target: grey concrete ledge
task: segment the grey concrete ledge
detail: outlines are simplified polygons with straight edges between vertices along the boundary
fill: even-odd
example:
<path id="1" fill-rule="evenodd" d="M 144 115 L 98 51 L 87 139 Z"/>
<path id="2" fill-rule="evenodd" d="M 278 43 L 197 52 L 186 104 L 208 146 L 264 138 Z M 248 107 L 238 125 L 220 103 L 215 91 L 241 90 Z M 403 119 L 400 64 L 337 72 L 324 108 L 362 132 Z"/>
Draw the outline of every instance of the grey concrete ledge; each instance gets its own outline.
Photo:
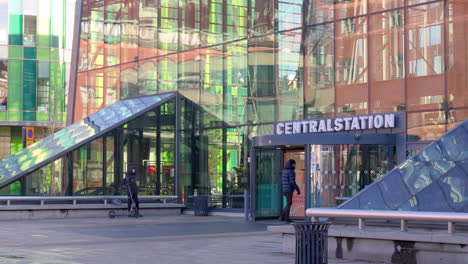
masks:
<path id="1" fill-rule="evenodd" d="M 384 228 L 375 228 L 369 227 L 363 230 L 358 230 L 357 227 L 351 227 L 332 225 L 329 230 L 329 237 L 355 238 L 385 240 L 410 241 L 417 242 L 438 243 L 464 245 L 468 245 L 468 233 L 462 233 L 448 234 L 445 230 L 437 231 L 425 231 L 414 229 L 414 231 L 402 232 L 398 229 Z M 294 227 L 291 225 L 274 225 L 272 226 L 268 226 L 267 230 L 274 233 L 289 234 L 295 234 Z"/>
<path id="2" fill-rule="evenodd" d="M 9 205 L 11 206 L 4 205 L 0 205 L 0 211 L 16 211 L 31 210 L 35 211 L 46 210 L 85 210 L 94 209 L 99 210 L 122 209 L 127 209 L 127 203 L 123 203 L 120 205 L 116 205 L 111 203 L 105 204 L 101 204 L 78 204 L 74 205 L 70 204 L 55 204 L 33 205 Z M 180 209 L 186 207 L 182 204 L 168 203 L 140 203 L 140 208 L 143 209 Z"/>

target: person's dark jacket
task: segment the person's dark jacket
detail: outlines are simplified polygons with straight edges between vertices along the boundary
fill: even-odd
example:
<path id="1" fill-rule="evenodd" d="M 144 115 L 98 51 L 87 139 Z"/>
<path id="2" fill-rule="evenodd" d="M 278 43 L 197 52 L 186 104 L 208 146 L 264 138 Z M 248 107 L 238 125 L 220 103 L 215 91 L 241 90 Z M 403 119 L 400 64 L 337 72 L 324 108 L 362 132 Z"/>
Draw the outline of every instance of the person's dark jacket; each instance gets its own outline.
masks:
<path id="1" fill-rule="evenodd" d="M 139 192 L 138 191 L 136 180 L 136 174 L 134 173 L 132 173 L 133 168 L 136 168 L 134 167 L 130 167 L 126 174 L 126 176 L 124 180 L 124 185 L 126 186 L 130 186 L 130 188 L 131 192 L 135 194 Z"/>
<path id="2" fill-rule="evenodd" d="M 284 168 L 282 172 L 281 182 L 282 186 L 282 192 L 292 192 L 295 190 L 299 191 L 299 188 L 295 181 L 295 175 L 294 168 L 290 162 L 289 160 L 287 163 L 286 161 Z"/>

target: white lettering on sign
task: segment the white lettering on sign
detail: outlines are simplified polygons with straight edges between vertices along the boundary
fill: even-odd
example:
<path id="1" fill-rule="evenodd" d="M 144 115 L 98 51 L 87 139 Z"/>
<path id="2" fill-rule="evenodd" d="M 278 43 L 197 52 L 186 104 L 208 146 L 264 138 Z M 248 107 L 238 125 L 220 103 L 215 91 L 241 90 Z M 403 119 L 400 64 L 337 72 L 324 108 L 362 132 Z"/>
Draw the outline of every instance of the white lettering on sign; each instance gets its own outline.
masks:
<path id="1" fill-rule="evenodd" d="M 396 123 L 394 114 L 385 114 L 381 115 L 377 114 L 378 115 L 369 115 L 350 117 L 344 117 L 316 120 L 306 120 L 300 121 L 280 122 L 276 123 L 275 128 L 276 135 L 284 135 L 314 133 L 335 132 L 346 131 L 391 128 L 395 128 Z"/>

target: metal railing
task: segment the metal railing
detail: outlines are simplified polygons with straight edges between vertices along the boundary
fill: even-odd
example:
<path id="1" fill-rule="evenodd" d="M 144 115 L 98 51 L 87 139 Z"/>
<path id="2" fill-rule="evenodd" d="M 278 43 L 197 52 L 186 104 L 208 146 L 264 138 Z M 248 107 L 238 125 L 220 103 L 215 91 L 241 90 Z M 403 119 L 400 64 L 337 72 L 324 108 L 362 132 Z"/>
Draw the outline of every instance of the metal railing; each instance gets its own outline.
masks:
<path id="1" fill-rule="evenodd" d="M 365 226 L 365 219 L 374 220 L 396 220 L 400 221 L 400 229 L 403 233 L 408 231 L 408 221 L 418 221 L 441 222 L 447 222 L 447 230 L 449 234 L 453 234 L 455 231 L 455 223 L 468 223 L 468 213 L 456 213 L 434 212 L 406 211 L 396 211 L 374 210 L 361 210 L 339 209 L 311 208 L 306 210 L 306 216 L 311 217 L 313 222 L 317 222 L 319 217 L 340 218 L 353 218 L 358 219 L 358 226 L 359 230 L 363 230 Z"/>
<path id="2" fill-rule="evenodd" d="M 104 205 L 108 205 L 108 200 L 119 199 L 127 200 L 128 196 L 120 195 L 118 196 L 0 196 L 0 202 L 6 202 L 6 206 L 11 206 L 13 202 L 38 202 L 39 200 L 41 206 L 44 206 L 46 201 L 72 201 L 73 205 L 77 205 L 77 201 L 102 201 Z M 177 199 L 179 196 L 167 195 L 161 195 L 157 196 L 151 195 L 142 195 L 138 196 L 139 200 L 152 201 L 156 201 L 163 200 L 163 203 L 166 204 L 168 199 Z"/>

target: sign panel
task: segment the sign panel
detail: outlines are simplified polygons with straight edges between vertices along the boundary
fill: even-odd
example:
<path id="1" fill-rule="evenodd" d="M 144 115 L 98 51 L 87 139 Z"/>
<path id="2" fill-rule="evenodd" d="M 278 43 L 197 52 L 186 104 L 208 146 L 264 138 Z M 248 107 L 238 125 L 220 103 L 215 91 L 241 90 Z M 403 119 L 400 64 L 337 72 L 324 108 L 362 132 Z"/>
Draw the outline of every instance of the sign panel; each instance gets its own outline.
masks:
<path id="1" fill-rule="evenodd" d="M 275 134 L 278 135 L 304 134 L 313 133 L 320 133 L 364 130 L 371 129 L 395 128 L 395 114 L 379 114 L 375 115 L 366 115 L 350 117 L 340 117 L 316 120 L 306 120 L 283 122 L 277 122 L 275 125 Z"/>

